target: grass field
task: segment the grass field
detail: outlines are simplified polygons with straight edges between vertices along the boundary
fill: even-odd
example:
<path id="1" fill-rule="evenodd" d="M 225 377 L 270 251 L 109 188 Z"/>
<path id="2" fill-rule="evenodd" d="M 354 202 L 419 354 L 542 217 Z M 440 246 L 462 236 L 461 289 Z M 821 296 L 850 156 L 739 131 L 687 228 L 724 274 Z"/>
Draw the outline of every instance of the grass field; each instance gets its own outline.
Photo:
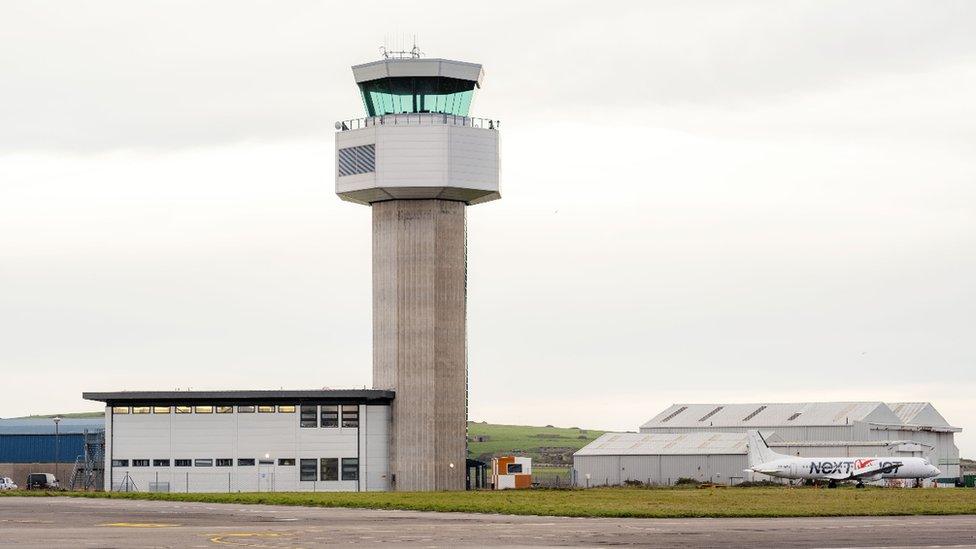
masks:
<path id="1" fill-rule="evenodd" d="M 468 445 L 470 457 L 479 458 L 489 454 L 493 455 L 514 454 L 532 457 L 537 462 L 542 460 L 543 456 L 539 448 L 564 448 L 570 450 L 565 455 L 570 455 L 604 433 L 603 431 L 588 430 L 576 428 L 540 427 L 490 424 L 474 422 L 468 422 L 468 437 L 488 436 L 488 440 L 484 442 L 471 441 Z"/>
<path id="2" fill-rule="evenodd" d="M 686 517 L 753 517 L 960 514 L 976 514 L 976 489 L 833 489 L 799 488 L 649 489 L 600 488 L 585 490 L 540 490 L 414 493 L 273 493 L 209 494 L 90 493 L 0 492 L 5 495 L 66 495 L 80 497 L 188 501 L 215 503 L 260 504 L 489 513 L 554 516 L 675 518 Z"/>
<path id="3" fill-rule="evenodd" d="M 58 414 L 53 414 L 33 415 L 14 418 L 12 419 L 48 419 L 56 417 L 69 418 L 99 418 L 104 417 L 104 412 L 98 411 L 91 412 L 78 412 Z"/>

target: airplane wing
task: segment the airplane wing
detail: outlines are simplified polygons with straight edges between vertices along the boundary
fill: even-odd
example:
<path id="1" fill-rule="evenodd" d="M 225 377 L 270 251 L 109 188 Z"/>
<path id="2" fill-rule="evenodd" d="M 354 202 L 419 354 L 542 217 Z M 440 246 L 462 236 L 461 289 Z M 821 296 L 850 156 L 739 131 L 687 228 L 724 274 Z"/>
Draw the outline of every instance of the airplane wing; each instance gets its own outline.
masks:
<path id="1" fill-rule="evenodd" d="M 743 472 L 752 472 L 764 474 L 771 475 L 780 471 L 776 468 L 763 468 L 758 466 L 747 469 L 744 469 Z"/>

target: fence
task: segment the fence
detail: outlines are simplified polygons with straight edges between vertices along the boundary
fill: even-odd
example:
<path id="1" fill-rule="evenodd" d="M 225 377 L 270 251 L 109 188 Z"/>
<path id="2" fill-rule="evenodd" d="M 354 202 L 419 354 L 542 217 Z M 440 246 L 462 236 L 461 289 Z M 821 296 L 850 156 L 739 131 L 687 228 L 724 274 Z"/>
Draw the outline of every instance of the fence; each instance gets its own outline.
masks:
<path id="1" fill-rule="evenodd" d="M 536 467 L 533 470 L 532 479 L 533 485 L 540 487 L 551 488 L 569 488 L 573 487 L 572 474 L 572 469 Z"/>
<path id="2" fill-rule="evenodd" d="M 429 125 L 445 125 L 469 127 L 494 130 L 498 130 L 500 126 L 499 120 L 434 113 L 412 113 L 408 114 L 395 114 L 338 121 L 335 125 L 336 130 L 347 131 L 361 129 L 370 127 L 390 125 L 395 126 L 402 125 L 406 126 Z"/>
<path id="3" fill-rule="evenodd" d="M 125 492 L 194 493 L 280 492 L 312 492 L 357 491 L 361 489 L 359 480 L 299 480 L 297 472 L 267 471 L 209 472 L 187 471 L 166 471 L 144 472 L 128 470 L 113 472 L 111 491 Z"/>

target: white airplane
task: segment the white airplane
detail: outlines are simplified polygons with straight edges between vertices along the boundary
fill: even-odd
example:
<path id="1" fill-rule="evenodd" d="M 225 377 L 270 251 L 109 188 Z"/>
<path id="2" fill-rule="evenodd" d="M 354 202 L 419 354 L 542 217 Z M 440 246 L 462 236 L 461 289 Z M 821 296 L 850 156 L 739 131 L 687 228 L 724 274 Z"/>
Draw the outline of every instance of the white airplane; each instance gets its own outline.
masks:
<path id="1" fill-rule="evenodd" d="M 856 480 L 858 487 L 864 487 L 864 480 L 869 482 L 884 479 L 919 479 L 937 476 L 942 473 L 925 458 L 911 457 L 863 457 L 813 458 L 795 457 L 776 453 L 770 449 L 762 435 L 757 431 L 748 431 L 748 458 L 749 468 L 745 472 L 753 472 L 781 478 L 828 480 L 831 488 L 836 487 L 838 481 Z"/>

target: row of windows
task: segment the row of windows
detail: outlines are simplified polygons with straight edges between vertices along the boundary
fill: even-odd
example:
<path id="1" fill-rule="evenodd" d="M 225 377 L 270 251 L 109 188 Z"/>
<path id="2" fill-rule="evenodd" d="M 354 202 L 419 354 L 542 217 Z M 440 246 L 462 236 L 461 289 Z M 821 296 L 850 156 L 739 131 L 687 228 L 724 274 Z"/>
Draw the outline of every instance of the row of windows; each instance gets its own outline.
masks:
<path id="1" fill-rule="evenodd" d="M 332 405 L 301 405 L 300 410 L 299 418 L 300 420 L 300 427 L 304 428 L 329 427 L 338 427 L 340 424 L 340 407 L 341 409 L 341 427 L 359 427 L 359 409 L 358 405 L 344 405 L 340 406 Z"/>
<path id="2" fill-rule="evenodd" d="M 313 481 L 317 480 L 328 481 L 340 480 L 340 471 L 342 480 L 358 480 L 359 472 L 359 458 L 333 458 L 304 458 L 299 460 L 300 464 L 300 481 Z M 230 458 L 199 458 L 197 459 L 172 459 L 173 467 L 232 467 L 234 460 Z M 149 467 L 151 462 L 153 467 L 170 467 L 171 459 L 132 459 L 131 467 Z M 275 460 L 256 460 L 252 458 L 239 458 L 236 464 L 241 467 L 259 465 L 273 465 Z M 296 466 L 296 458 L 279 458 L 276 463 L 280 466 Z M 112 459 L 112 467 L 130 467 L 130 459 Z"/>
<path id="3" fill-rule="evenodd" d="M 180 414 L 198 413 L 196 414 L 234 413 L 234 406 L 218 406 L 208 405 L 186 406 L 180 406 L 116 406 L 112 408 L 113 414 L 168 414 L 173 412 Z M 237 407 L 238 413 L 274 413 L 277 408 L 277 413 L 296 413 L 296 405 L 281 405 L 277 406 L 271 405 L 242 405 Z"/>
<path id="4" fill-rule="evenodd" d="M 341 458 L 341 468 L 339 458 L 325 458 L 313 459 L 300 459 L 300 481 L 311 481 L 320 480 L 322 481 L 339 480 L 341 471 L 341 480 L 358 480 L 359 476 L 359 462 L 358 458 Z"/>
<path id="5" fill-rule="evenodd" d="M 312 428 L 321 427 L 325 428 L 344 427 L 359 427 L 359 405 L 300 405 L 300 426 L 304 428 Z M 188 414 L 192 413 L 201 414 L 229 414 L 234 412 L 234 406 L 196 405 L 198 406 L 117 406 L 112 408 L 112 414 Z M 241 405 L 236 407 L 238 413 L 275 413 L 295 413 L 298 407 L 294 405 Z"/>

